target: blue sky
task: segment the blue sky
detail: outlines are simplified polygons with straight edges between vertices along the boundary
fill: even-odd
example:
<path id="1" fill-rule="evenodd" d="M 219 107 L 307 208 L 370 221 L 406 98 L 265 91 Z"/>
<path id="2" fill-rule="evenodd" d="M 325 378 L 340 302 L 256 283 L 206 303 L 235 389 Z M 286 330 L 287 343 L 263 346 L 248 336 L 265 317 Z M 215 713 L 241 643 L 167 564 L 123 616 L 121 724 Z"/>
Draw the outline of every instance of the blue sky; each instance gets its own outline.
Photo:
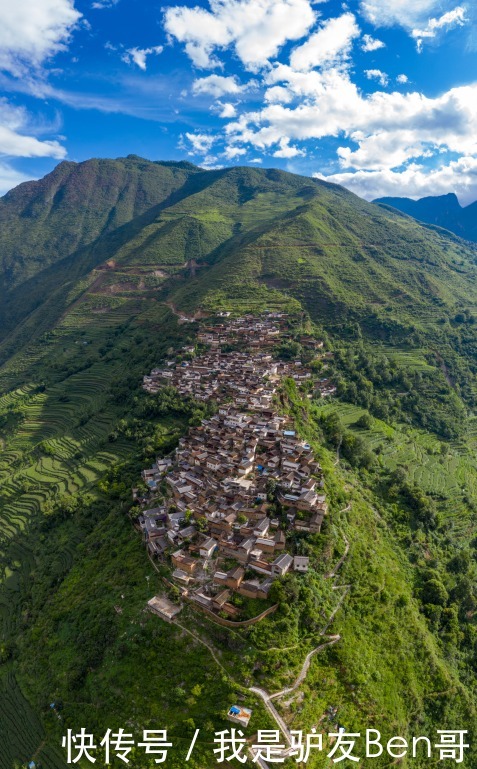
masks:
<path id="1" fill-rule="evenodd" d="M 369 199 L 383 195 L 420 196 L 455 191 L 464 205 L 477 198 L 477 14 L 473 0 L 348 0 L 186 0 L 176 3 L 133 0 L 0 0 L 0 193 L 26 179 L 42 177 L 62 159 L 81 161 L 91 157 L 116 157 L 134 153 L 154 160 L 184 158 L 208 168 L 238 164 L 274 167 L 338 182 Z"/>

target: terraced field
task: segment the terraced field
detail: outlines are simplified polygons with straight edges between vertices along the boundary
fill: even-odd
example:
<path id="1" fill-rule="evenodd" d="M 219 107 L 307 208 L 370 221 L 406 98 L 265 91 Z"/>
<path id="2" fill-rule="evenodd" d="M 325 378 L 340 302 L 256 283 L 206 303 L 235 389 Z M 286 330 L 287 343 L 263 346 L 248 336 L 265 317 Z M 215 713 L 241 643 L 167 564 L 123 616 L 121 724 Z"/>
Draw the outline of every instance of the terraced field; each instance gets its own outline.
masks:
<path id="1" fill-rule="evenodd" d="M 425 360 L 425 353 L 423 350 L 415 349 L 411 351 L 395 348 L 388 346 L 382 346 L 384 347 L 377 348 L 386 355 L 389 359 L 406 368 L 412 371 L 429 372 L 433 372 L 433 367 Z"/>
<path id="2" fill-rule="evenodd" d="M 21 596 L 28 592 L 36 568 L 35 555 L 29 547 L 27 534 L 32 524 L 65 500 L 88 497 L 92 500 L 101 493 L 97 484 L 107 471 L 134 456 L 137 447 L 133 440 L 119 437 L 110 440 L 111 432 L 125 411 L 111 396 L 111 382 L 120 382 L 131 374 L 120 361 L 125 349 L 135 348 L 144 320 L 140 314 L 144 312 L 150 328 L 161 327 L 165 320 L 176 322 L 169 310 L 157 303 L 132 298 L 86 294 L 66 315 L 54 331 L 42 336 L 0 369 L 0 619 L 3 637 L 15 632 L 21 612 Z M 61 756 L 46 743 L 40 721 L 27 703 L 28 692 L 21 692 L 7 661 L 9 656 L 0 650 L 0 728 L 3 749 L 0 753 L 0 769 L 11 769 L 15 759 L 25 761 L 35 758 L 49 768 L 63 767 Z M 66 573 L 73 565 L 77 546 L 80 540 L 72 527 L 69 537 L 57 555 L 59 573 Z M 137 391 L 144 368 L 139 355 L 136 363 Z M 7 729 L 9 737 L 5 745 L 4 738 Z"/>
<path id="3" fill-rule="evenodd" d="M 398 425 L 394 428 L 374 418 L 372 429 L 365 430 L 356 426 L 356 422 L 366 412 L 362 408 L 345 403 L 335 402 L 317 407 L 317 414 L 336 412 L 345 426 L 363 437 L 372 449 L 379 448 L 380 463 L 391 472 L 399 466 L 406 468 L 409 480 L 417 484 L 426 492 L 440 498 L 446 521 L 452 529 L 454 535 L 465 544 L 469 534 L 475 526 L 475 520 L 473 514 L 469 512 L 468 497 L 477 498 L 477 453 L 473 447 L 475 426 L 474 419 L 470 424 L 468 444 L 448 444 L 443 450 L 443 444 L 432 434 L 412 428 L 406 425 Z"/>
<path id="4" fill-rule="evenodd" d="M 0 711 L 0 728 L 2 736 L 2 750 L 0 754 L 0 766 L 4 769 L 11 769 L 20 758 L 25 762 L 35 759 L 39 761 L 47 759 L 46 766 L 56 769 L 62 767 L 61 756 L 55 751 L 50 750 L 47 755 L 40 757 L 42 749 L 43 730 L 39 719 L 30 706 L 20 690 L 15 678 L 12 673 L 7 673 L 0 681 L 0 696 L 2 703 L 2 707 Z"/>

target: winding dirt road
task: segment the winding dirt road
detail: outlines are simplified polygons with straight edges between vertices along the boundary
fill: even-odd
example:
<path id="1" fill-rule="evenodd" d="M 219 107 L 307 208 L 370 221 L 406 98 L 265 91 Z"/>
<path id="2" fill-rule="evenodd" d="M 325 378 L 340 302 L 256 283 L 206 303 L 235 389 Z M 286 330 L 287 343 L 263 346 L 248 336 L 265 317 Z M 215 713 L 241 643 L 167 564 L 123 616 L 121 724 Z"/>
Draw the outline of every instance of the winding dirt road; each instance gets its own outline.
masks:
<path id="1" fill-rule="evenodd" d="M 326 648 L 335 644 L 341 639 L 341 635 L 337 634 L 338 635 L 331 636 L 329 641 L 320 645 L 308 653 L 306 657 L 301 670 L 293 685 L 273 694 L 267 696 L 271 699 L 276 699 L 285 695 L 289 694 L 297 689 L 304 681 L 308 672 L 313 656 L 320 652 Z M 340 603 L 334 613 L 335 614 L 344 599 L 340 599 Z"/>

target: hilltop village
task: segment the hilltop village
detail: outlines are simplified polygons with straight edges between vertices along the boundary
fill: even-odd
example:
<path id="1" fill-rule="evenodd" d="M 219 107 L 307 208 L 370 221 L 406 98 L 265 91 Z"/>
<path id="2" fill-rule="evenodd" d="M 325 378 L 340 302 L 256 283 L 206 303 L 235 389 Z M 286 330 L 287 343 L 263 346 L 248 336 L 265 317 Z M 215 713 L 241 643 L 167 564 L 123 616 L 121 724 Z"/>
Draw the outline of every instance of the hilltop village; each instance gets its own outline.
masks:
<path id="1" fill-rule="evenodd" d="M 143 471 L 143 479 L 151 491 L 141 502 L 145 508 L 149 499 L 158 498 L 158 488 L 167 489 L 158 507 L 143 510 L 138 519 L 149 553 L 170 565 L 170 577 L 184 598 L 218 619 L 235 622 L 247 616 L 247 598 L 263 601 L 263 609 L 271 608 L 270 593 L 274 580 L 290 571 L 308 572 L 310 559 L 303 544 L 307 536 L 319 533 L 327 508 L 322 471 L 309 444 L 298 436 L 289 417 L 281 415 L 277 403 L 279 387 L 285 378 L 292 378 L 298 386 L 307 383 L 310 394 L 333 395 L 334 389 L 326 378 L 316 381 L 310 368 L 301 360 L 278 360 L 274 353 L 278 344 L 290 336 L 291 320 L 285 314 L 269 313 L 261 317 L 249 316 L 237 319 L 219 318 L 198 332 L 199 352 L 195 346 L 182 348 L 188 360 L 170 360 L 144 377 L 143 388 L 153 395 L 165 386 L 174 386 L 181 395 L 216 404 L 215 413 L 181 439 L 173 456 L 158 459 L 152 467 Z M 165 599 L 154 598 L 149 607 L 169 622 L 180 609 Z M 304 335 L 300 340 L 310 359 L 324 358 L 323 343 Z"/>

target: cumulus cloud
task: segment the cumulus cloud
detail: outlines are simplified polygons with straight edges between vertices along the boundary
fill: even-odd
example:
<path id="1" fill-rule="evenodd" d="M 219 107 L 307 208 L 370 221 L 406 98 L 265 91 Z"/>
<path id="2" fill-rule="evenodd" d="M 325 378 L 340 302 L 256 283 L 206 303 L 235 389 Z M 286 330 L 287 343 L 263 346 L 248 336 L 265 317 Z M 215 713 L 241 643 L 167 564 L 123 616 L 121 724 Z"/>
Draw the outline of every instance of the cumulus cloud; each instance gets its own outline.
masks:
<path id="1" fill-rule="evenodd" d="M 146 71 L 147 67 L 147 57 L 151 55 L 157 55 L 163 53 L 163 46 L 153 46 L 155 47 L 143 48 L 134 47 L 125 51 L 121 58 L 125 63 L 137 65 L 141 70 Z"/>
<path id="2" fill-rule="evenodd" d="M 273 103 L 288 103 L 293 100 L 294 96 L 290 89 L 282 86 L 277 85 L 267 89 L 264 96 L 266 102 Z"/>
<path id="3" fill-rule="evenodd" d="M 225 149 L 223 154 L 226 159 L 230 161 L 234 160 L 238 157 L 242 156 L 246 154 L 246 150 L 242 148 L 234 147 L 230 146 Z"/>
<path id="4" fill-rule="evenodd" d="M 411 159 L 426 156 L 432 151 L 427 149 L 427 145 L 419 140 L 412 130 L 380 132 L 367 137 L 362 131 L 353 132 L 350 137 L 352 141 L 358 144 L 359 148 L 353 151 L 350 147 L 342 147 L 338 149 L 338 155 L 340 159 L 340 165 L 345 168 L 364 169 L 378 169 L 395 168 L 401 166 Z"/>
<path id="5" fill-rule="evenodd" d="M 246 90 L 247 86 L 241 85 L 235 76 L 222 76 L 213 74 L 209 76 L 197 79 L 194 82 L 192 88 L 194 94 L 209 94 L 215 97 L 219 97 L 225 95 L 236 95 Z"/>
<path id="6" fill-rule="evenodd" d="M 285 43 L 301 39 L 313 25 L 316 19 L 316 13 L 313 9 L 311 0 L 209 0 L 209 10 L 199 7 L 175 6 L 165 10 L 164 23 L 166 31 L 170 37 L 185 45 L 185 51 L 196 66 L 203 68 L 220 65 L 214 53 L 233 45 L 235 52 L 247 69 L 256 70 L 267 64 L 270 58 L 274 57 Z"/>
<path id="7" fill-rule="evenodd" d="M 218 104 L 220 108 L 219 117 L 224 119 L 228 119 L 236 117 L 237 113 L 236 108 L 233 104 L 229 103 Z"/>
<path id="8" fill-rule="evenodd" d="M 477 154 L 477 136 L 474 131 L 477 118 L 477 84 L 452 89 L 435 98 L 429 98 L 417 92 L 375 92 L 367 95 L 360 92 L 347 73 L 336 69 L 321 72 L 299 73 L 284 65 L 278 65 L 266 76 L 269 84 L 278 83 L 300 99 L 297 107 L 281 103 L 269 103 L 262 110 L 242 114 L 239 119 L 226 127 L 229 139 L 237 144 L 248 143 L 260 149 L 267 149 L 285 138 L 290 141 L 304 141 L 328 136 L 351 140 L 359 145 L 357 150 L 348 151 L 344 146 L 340 152 L 340 159 L 360 169 L 365 162 L 372 168 L 392 167 L 419 154 L 448 150 L 460 154 Z M 383 152 L 383 141 L 387 134 L 389 138 L 388 146 Z M 394 141 L 394 152 L 389 151 Z"/>
<path id="9" fill-rule="evenodd" d="M 385 48 L 385 43 L 377 35 L 361 34 L 356 15 L 343 3 L 340 15 L 322 20 L 312 0 L 207 0 L 201 6 L 190 3 L 167 8 L 164 14 L 165 29 L 170 40 L 180 42 L 195 66 L 210 69 L 221 66 L 222 73 L 196 78 L 191 89 L 194 95 L 208 94 L 215 99 L 212 110 L 227 122 L 217 135 L 197 132 L 187 135 L 191 153 L 206 155 L 210 163 L 219 157 L 234 160 L 256 149 L 281 160 L 305 155 L 307 143 L 329 137 L 339 140 L 335 163 L 340 172 L 334 175 L 361 191 L 362 185 L 402 183 L 418 185 L 430 167 L 447 152 L 470 159 L 477 155 L 477 136 L 474 129 L 477 119 L 477 84 L 454 88 L 431 98 L 410 88 L 408 74 L 390 74 L 376 67 L 363 70 L 371 85 L 364 91 L 353 82 L 350 60 L 354 44 L 367 54 Z M 453 26 L 466 24 L 466 9 L 451 0 L 359 0 L 359 8 L 365 19 L 376 27 L 402 26 L 418 45 Z M 259 106 L 245 106 L 245 94 L 251 84 L 242 85 L 237 76 L 228 73 L 220 57 L 225 50 L 241 61 L 244 71 L 255 72 L 253 87 L 263 89 L 263 103 Z M 462 167 L 450 165 L 433 179 L 442 186 L 449 183 L 449 169 L 464 174 Z M 212 145 L 217 156 L 214 160 L 209 155 Z M 396 90 L 387 92 L 392 80 Z"/>
<path id="10" fill-rule="evenodd" d="M 305 71 L 319 67 L 334 65 L 347 59 L 351 51 L 353 40 L 361 34 L 355 17 L 352 13 L 345 13 L 339 17 L 330 19 L 323 23 L 319 30 L 309 37 L 307 41 L 292 52 L 289 63 L 294 70 Z"/>
<path id="11" fill-rule="evenodd" d="M 363 170 L 353 173 L 348 172 L 324 176 L 316 172 L 314 176 L 346 187 L 357 194 L 369 200 L 390 196 L 404 196 L 416 199 L 427 196 L 446 194 L 453 191 L 457 194 L 464 205 L 474 201 L 477 187 L 477 157 L 464 156 L 457 160 L 433 169 L 429 169 L 419 164 L 412 164 L 402 171 L 396 171 L 388 169 L 379 171 L 371 171 Z"/>
<path id="12" fill-rule="evenodd" d="M 4 99 L 0 99 L 0 154 L 11 157 L 23 157 L 27 158 L 50 157 L 60 159 L 66 157 L 66 150 L 56 141 L 47 140 L 43 142 L 35 136 L 35 128 L 32 124 L 28 114 L 24 108 L 15 107 L 11 105 Z"/>
<path id="13" fill-rule="evenodd" d="M 215 137 L 209 134 L 193 133 L 185 133 L 185 135 L 191 146 L 192 151 L 188 154 L 198 154 L 205 155 L 208 153 L 215 141 Z"/>
<path id="14" fill-rule="evenodd" d="M 364 52 L 370 52 L 378 50 L 385 47 L 385 43 L 378 39 L 374 38 L 368 34 L 364 34 L 361 47 Z"/>
<path id="15" fill-rule="evenodd" d="M 304 151 L 290 145 L 288 140 L 289 139 L 285 138 L 280 141 L 280 148 L 273 153 L 273 157 L 288 159 L 304 155 Z"/>
<path id="16" fill-rule="evenodd" d="M 3 0 L 0 4 L 0 69 L 16 76 L 23 76 L 29 67 L 39 68 L 45 61 L 66 48 L 73 30 L 81 18 L 80 12 L 76 10 L 72 0 Z"/>
<path id="17" fill-rule="evenodd" d="M 389 76 L 385 73 L 378 69 L 369 69 L 364 71 L 367 79 L 372 80 L 377 80 L 380 84 L 380 85 L 384 87 L 388 85 L 389 81 Z"/>

